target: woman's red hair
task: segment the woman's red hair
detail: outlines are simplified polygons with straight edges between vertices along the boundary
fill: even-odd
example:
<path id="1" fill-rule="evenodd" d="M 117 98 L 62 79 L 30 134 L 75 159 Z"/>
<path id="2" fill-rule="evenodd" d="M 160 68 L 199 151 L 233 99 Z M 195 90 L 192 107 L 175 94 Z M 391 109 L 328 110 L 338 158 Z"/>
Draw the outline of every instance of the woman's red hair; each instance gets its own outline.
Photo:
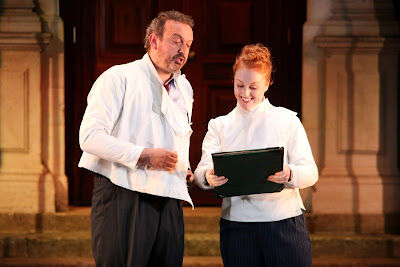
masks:
<path id="1" fill-rule="evenodd" d="M 271 54 L 269 49 L 260 43 L 259 43 L 257 44 L 246 45 L 237 56 L 235 63 L 233 66 L 233 74 L 235 75 L 236 71 L 241 67 L 247 67 L 245 68 L 255 69 L 261 73 L 265 74 L 267 82 L 271 85 L 272 84 L 271 75 L 273 66 L 272 65 Z"/>

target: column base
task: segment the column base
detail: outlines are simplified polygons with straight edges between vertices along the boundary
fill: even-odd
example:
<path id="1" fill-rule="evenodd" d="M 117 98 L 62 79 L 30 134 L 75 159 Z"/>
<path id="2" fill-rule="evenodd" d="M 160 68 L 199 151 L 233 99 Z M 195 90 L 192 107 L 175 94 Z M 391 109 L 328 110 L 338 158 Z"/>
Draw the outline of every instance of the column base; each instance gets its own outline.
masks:
<path id="1" fill-rule="evenodd" d="M 53 177 L 49 174 L 10 174 L 0 173 L 0 210 L 4 213 L 44 213 L 55 212 L 55 189 Z"/>
<path id="2" fill-rule="evenodd" d="M 400 212 L 399 207 L 394 203 L 399 203 L 400 197 L 395 192 L 400 192 L 400 184 L 397 177 L 386 176 L 382 177 L 378 176 L 321 176 L 314 188 L 312 203 L 312 211 L 308 216 L 310 232 L 342 232 L 366 234 L 376 234 L 389 233 L 393 234 L 400 233 Z"/>

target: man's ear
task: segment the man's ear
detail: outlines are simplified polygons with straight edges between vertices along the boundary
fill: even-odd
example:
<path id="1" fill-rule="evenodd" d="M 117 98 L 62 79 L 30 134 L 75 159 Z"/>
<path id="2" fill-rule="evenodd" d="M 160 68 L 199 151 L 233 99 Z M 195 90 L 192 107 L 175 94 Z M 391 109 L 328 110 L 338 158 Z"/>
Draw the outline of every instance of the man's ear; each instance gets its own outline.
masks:
<path id="1" fill-rule="evenodd" d="M 151 47 L 155 50 L 157 50 L 158 46 L 158 38 L 156 34 L 154 33 L 153 33 L 149 36 L 149 40 Z"/>

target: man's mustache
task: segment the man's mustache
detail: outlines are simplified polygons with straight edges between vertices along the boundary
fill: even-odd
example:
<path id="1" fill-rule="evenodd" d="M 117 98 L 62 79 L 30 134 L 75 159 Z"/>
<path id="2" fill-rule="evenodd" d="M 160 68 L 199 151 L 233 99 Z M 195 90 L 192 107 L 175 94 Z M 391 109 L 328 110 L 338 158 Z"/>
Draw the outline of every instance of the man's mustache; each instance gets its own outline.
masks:
<path id="1" fill-rule="evenodd" d="M 173 57 L 174 60 L 178 58 L 183 58 L 185 62 L 186 60 L 186 58 L 184 54 L 183 53 L 179 53 Z"/>

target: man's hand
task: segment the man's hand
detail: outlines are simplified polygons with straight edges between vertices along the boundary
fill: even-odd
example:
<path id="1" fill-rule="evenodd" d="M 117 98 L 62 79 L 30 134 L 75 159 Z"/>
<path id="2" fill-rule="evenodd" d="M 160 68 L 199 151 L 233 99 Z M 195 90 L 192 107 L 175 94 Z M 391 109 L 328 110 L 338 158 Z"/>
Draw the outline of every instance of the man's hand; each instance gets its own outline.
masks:
<path id="1" fill-rule="evenodd" d="M 186 179 L 188 187 L 190 190 L 193 187 L 194 183 L 194 176 L 193 172 L 189 169 L 188 168 Z"/>
<path id="2" fill-rule="evenodd" d="M 178 161 L 178 156 L 176 151 L 170 151 L 166 149 L 162 148 L 157 148 L 151 149 L 145 148 L 142 152 L 138 162 L 138 164 L 143 165 L 147 165 L 153 167 L 153 168 L 162 170 L 167 171 L 173 171 Z"/>

